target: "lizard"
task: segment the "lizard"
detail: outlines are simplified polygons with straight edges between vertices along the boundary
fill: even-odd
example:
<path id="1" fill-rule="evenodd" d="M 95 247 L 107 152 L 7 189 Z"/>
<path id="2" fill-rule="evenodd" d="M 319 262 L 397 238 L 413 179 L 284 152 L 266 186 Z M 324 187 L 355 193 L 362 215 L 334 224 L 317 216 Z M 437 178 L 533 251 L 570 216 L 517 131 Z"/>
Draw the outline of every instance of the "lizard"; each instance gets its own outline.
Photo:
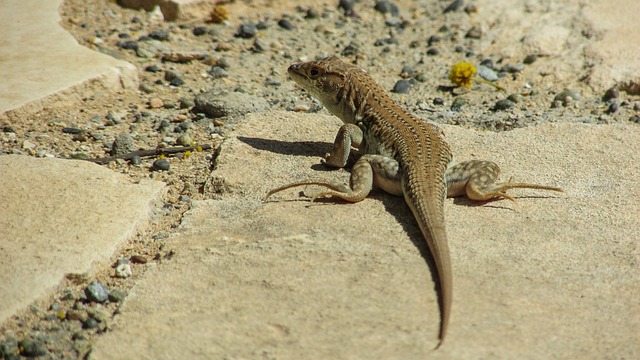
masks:
<path id="1" fill-rule="evenodd" d="M 435 264 L 439 289 L 440 324 L 437 349 L 444 343 L 450 319 L 453 294 L 452 270 L 445 226 L 444 207 L 444 198 L 465 195 L 472 200 L 487 201 L 500 198 L 515 201 L 506 191 L 515 188 L 529 188 L 563 192 L 560 188 L 534 184 L 511 182 L 496 183 L 500 170 L 497 164 L 489 161 L 473 160 L 455 163 L 452 152 L 440 128 L 415 116 L 401 107 L 363 70 L 334 56 L 293 64 L 288 69 L 289 76 L 305 90 L 320 101 L 328 111 L 343 120 L 330 153 L 326 154 L 323 161 L 328 167 L 341 168 L 346 166 L 354 147 L 358 156 L 353 166 L 348 184 L 318 180 L 306 180 L 285 185 L 269 191 L 263 199 L 265 201 L 273 194 L 289 188 L 306 185 L 318 185 L 328 189 L 312 196 L 311 201 L 324 197 L 337 197 L 349 202 L 359 202 L 366 198 L 374 185 L 393 195 L 403 196 L 418 224 Z"/>

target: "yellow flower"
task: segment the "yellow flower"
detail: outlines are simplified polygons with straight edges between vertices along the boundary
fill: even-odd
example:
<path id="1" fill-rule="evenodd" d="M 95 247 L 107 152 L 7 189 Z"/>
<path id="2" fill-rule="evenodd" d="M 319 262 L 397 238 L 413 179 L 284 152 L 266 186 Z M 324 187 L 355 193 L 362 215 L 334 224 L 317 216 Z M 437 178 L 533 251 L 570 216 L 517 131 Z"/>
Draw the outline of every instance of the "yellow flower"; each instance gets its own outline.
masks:
<path id="1" fill-rule="evenodd" d="M 190 157 L 191 153 L 191 151 L 188 151 L 188 150 L 184 152 L 183 158 L 186 159 Z"/>
<path id="2" fill-rule="evenodd" d="M 449 75 L 449 79 L 455 84 L 460 87 L 463 86 L 467 88 L 471 87 L 473 76 L 478 72 L 473 64 L 466 62 L 459 62 L 452 67 Z"/>
<path id="3" fill-rule="evenodd" d="M 463 86 L 469 89 L 471 87 L 473 79 L 495 87 L 501 90 L 506 91 L 506 89 L 492 82 L 479 78 L 474 77 L 477 72 L 477 70 L 473 64 L 466 62 L 459 62 L 452 67 L 449 75 L 449 79 L 455 84 L 459 87 Z"/>

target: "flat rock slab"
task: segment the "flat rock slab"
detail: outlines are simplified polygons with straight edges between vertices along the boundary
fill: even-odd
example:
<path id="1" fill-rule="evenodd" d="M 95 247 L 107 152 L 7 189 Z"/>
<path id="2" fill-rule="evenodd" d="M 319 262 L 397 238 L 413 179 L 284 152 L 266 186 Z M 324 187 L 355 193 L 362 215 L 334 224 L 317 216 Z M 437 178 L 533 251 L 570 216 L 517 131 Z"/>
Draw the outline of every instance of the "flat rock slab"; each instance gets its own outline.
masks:
<path id="1" fill-rule="evenodd" d="M 639 198 L 637 148 L 640 134 L 627 126 L 549 125 L 500 133 L 481 132 L 450 126 L 443 127 L 458 159 L 491 159 L 503 166 L 503 178 L 561 186 L 567 193 L 526 190 L 512 191 L 519 202 L 498 201 L 480 204 L 462 198 L 446 200 L 446 217 L 454 274 L 454 303 L 449 335 L 443 348 L 436 350 L 439 313 L 428 251 L 413 218 L 403 200 L 378 191 L 357 205 L 328 200 L 312 204 L 298 195 L 302 189 L 286 190 L 265 203 L 260 200 L 270 188 L 308 177 L 346 180 L 349 174 L 343 170 L 329 171 L 319 163 L 320 155 L 329 150 L 340 121 L 329 116 L 287 113 L 250 114 L 237 128 L 237 137 L 226 140 L 216 172 L 225 177 L 232 192 L 223 199 L 200 202 L 187 214 L 179 233 L 168 245 L 177 255 L 151 270 L 131 291 L 110 331 L 97 339 L 92 355 L 94 359 L 249 358 L 306 359 L 375 358 L 421 359 L 536 358 L 636 358 L 640 356 L 640 282 L 637 215 Z"/>
<path id="2" fill-rule="evenodd" d="M 35 103 L 40 107 L 46 106 L 47 101 L 60 101 L 64 92 L 73 91 L 74 87 L 85 85 L 89 82 L 96 81 L 105 87 L 110 89 L 135 88 L 138 82 L 136 68 L 131 64 L 91 50 L 81 45 L 65 30 L 59 25 L 60 17 L 58 9 L 63 0 L 27 0 L 23 1 L 0 1 L 0 32 L 2 36 L 0 43 L 0 78 L 2 82 L 0 89 L 0 114 Z"/>
<path id="3" fill-rule="evenodd" d="M 0 259 L 0 323 L 58 285 L 67 273 L 91 273 L 93 264 L 108 261 L 120 244 L 127 240 L 144 226 L 152 214 L 152 205 L 161 199 L 165 187 L 164 183 L 149 180 L 139 184 L 129 183 L 123 176 L 103 167 L 88 162 L 75 160 L 45 159 L 14 155 L 0 156 L 0 197 L 1 201 L 0 218 Z"/>

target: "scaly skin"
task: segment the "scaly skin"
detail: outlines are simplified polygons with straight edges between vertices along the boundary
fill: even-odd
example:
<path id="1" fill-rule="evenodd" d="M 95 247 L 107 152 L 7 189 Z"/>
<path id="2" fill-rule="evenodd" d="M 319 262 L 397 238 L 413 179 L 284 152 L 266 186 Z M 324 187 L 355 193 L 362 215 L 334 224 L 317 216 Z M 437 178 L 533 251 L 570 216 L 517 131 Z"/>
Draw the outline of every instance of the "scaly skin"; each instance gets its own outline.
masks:
<path id="1" fill-rule="evenodd" d="M 438 347 L 444 342 L 450 318 L 452 299 L 452 272 L 444 218 L 444 200 L 446 196 L 466 195 L 473 200 L 489 200 L 495 198 L 513 199 L 504 192 L 511 188 L 531 188 L 562 191 L 558 188 L 522 183 L 494 183 L 500 170 L 496 164 L 486 161 L 467 161 L 454 166 L 452 153 L 439 128 L 411 114 L 395 103 L 383 89 L 364 71 L 335 57 L 329 57 L 320 60 L 294 64 L 287 69 L 291 78 L 324 104 L 326 108 L 345 123 L 340 129 L 331 152 L 325 156 L 325 164 L 334 167 L 345 167 L 352 146 L 359 149 L 360 156 L 353 168 L 349 185 L 310 180 L 289 184 L 270 191 L 265 198 L 285 189 L 302 185 L 319 185 L 330 189 L 317 194 L 312 198 L 335 196 L 351 202 L 357 202 L 365 199 L 374 185 L 392 194 L 403 196 L 415 217 L 435 262 L 440 288 L 440 309 L 441 317 Z"/>

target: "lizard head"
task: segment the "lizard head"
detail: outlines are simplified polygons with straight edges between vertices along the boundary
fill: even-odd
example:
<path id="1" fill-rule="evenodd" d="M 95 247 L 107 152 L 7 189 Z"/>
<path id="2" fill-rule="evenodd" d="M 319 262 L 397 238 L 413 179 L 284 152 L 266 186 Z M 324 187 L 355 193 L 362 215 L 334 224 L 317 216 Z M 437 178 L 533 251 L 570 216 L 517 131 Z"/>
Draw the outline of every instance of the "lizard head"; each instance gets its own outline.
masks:
<path id="1" fill-rule="evenodd" d="M 344 86 L 347 74 L 357 68 L 342 61 L 337 56 L 332 56 L 318 60 L 299 63 L 295 63 L 288 68 L 288 72 L 291 78 L 313 96 L 322 102 L 331 111 L 332 106 L 337 106 L 339 101 L 337 98 L 338 93 Z"/>

